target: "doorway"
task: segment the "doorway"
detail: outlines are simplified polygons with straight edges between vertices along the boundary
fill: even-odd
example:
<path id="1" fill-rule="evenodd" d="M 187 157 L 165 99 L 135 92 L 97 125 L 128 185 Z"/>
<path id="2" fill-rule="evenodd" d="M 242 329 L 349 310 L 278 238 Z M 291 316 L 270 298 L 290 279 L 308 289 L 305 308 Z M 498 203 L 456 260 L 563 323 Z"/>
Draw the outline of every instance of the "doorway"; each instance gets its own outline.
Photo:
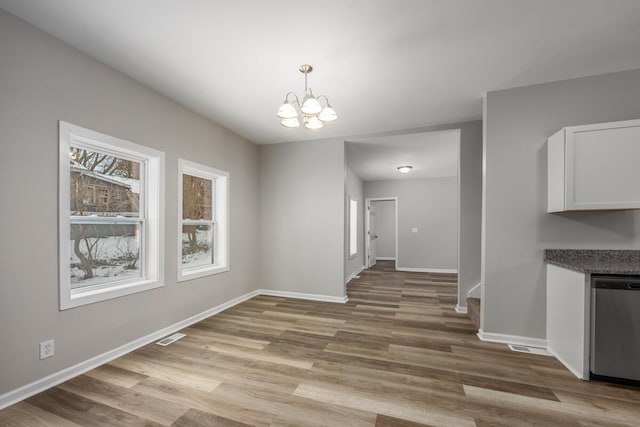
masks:
<path id="1" fill-rule="evenodd" d="M 397 263 L 398 245 L 398 201 L 397 197 L 384 197 L 382 198 L 369 198 L 365 199 L 365 258 L 366 268 L 370 268 L 376 264 L 377 260 L 393 260 Z"/>

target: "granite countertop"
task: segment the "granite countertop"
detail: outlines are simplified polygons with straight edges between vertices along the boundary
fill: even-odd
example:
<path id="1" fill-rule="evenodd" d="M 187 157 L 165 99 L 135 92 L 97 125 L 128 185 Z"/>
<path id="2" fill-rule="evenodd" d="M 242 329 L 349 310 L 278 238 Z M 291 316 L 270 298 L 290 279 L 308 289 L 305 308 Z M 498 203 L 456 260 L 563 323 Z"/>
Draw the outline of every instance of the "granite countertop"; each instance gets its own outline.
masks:
<path id="1" fill-rule="evenodd" d="M 592 250 L 570 249 L 546 249 L 544 252 L 544 258 L 547 263 L 566 268 L 577 272 L 595 274 L 613 274 L 640 275 L 640 250 Z"/>

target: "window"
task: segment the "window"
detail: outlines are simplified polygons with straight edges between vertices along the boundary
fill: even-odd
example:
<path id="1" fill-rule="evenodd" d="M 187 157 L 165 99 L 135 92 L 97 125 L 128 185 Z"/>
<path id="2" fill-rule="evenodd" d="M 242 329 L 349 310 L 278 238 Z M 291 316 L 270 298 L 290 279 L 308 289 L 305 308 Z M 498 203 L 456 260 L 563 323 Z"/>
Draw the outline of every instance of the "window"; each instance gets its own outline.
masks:
<path id="1" fill-rule="evenodd" d="M 178 246 L 181 252 L 178 261 L 178 281 L 183 281 L 214 274 L 229 270 L 228 253 L 228 195 L 229 173 L 188 161 L 179 158 L 179 180 L 178 187 L 179 191 L 178 210 Z"/>
<path id="2" fill-rule="evenodd" d="M 349 226 L 349 257 L 354 258 L 357 253 L 357 236 L 358 220 L 357 222 L 358 214 L 358 204 L 357 200 L 350 198 L 350 204 L 349 219 L 350 217 Z"/>
<path id="3" fill-rule="evenodd" d="M 163 286 L 163 244 L 162 235 L 163 217 L 162 180 L 164 168 L 164 153 L 61 121 L 59 125 L 60 173 L 59 199 L 60 309 L 66 309 Z"/>

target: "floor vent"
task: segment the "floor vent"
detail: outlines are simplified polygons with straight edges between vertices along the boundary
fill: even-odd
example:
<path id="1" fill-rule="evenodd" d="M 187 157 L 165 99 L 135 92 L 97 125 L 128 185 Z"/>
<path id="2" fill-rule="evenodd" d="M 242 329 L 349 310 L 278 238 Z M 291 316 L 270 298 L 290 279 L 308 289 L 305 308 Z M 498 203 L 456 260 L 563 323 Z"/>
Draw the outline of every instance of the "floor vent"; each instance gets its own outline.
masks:
<path id="1" fill-rule="evenodd" d="M 509 344 L 509 348 L 513 351 L 539 355 L 551 356 L 551 354 L 544 348 L 528 346 Z"/>
<path id="2" fill-rule="evenodd" d="M 182 338 L 186 336 L 185 334 L 180 333 L 176 333 L 163 339 L 155 343 L 158 345 L 165 346 L 169 345 Z"/>

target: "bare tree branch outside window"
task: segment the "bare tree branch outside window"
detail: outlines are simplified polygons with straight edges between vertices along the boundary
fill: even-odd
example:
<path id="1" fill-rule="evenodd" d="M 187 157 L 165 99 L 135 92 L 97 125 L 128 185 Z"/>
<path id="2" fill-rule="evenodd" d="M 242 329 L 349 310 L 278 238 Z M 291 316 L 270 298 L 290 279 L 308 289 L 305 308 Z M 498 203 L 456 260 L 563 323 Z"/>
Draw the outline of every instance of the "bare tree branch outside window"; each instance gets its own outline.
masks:
<path id="1" fill-rule="evenodd" d="M 70 150 L 70 213 L 72 220 L 70 231 L 72 254 L 70 261 L 72 287 L 93 285 L 140 276 L 141 272 L 138 262 L 140 255 L 140 199 L 140 183 L 141 163 L 99 152 L 72 146 Z M 83 221 L 81 217 L 91 217 L 91 221 Z M 105 218 L 105 222 L 95 222 L 101 218 Z"/>

